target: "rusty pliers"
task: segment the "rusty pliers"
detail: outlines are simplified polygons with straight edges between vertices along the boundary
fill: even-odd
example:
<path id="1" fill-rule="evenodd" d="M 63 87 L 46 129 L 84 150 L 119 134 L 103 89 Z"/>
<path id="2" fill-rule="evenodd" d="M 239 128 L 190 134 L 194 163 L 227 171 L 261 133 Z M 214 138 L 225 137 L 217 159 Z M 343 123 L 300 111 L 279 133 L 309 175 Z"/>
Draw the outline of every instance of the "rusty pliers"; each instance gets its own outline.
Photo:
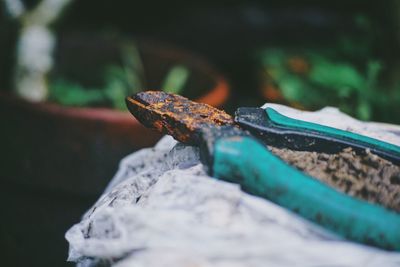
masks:
<path id="1" fill-rule="evenodd" d="M 176 139 L 186 144 L 199 146 L 202 161 L 207 167 L 211 176 L 239 184 L 244 191 L 270 200 L 348 239 L 392 250 L 400 250 L 400 215 L 379 205 L 356 199 L 320 182 L 289 165 L 271 153 L 265 145 L 290 148 L 297 150 L 307 150 L 334 153 L 346 147 L 351 147 L 360 154 L 366 147 L 372 152 L 397 164 L 400 162 L 400 148 L 378 140 L 328 127 L 286 117 L 272 109 L 248 108 L 238 108 L 235 118 L 222 111 L 205 104 L 193 102 L 183 97 L 158 91 L 140 92 L 126 99 L 128 109 L 138 120 L 146 126 L 171 135 Z"/>

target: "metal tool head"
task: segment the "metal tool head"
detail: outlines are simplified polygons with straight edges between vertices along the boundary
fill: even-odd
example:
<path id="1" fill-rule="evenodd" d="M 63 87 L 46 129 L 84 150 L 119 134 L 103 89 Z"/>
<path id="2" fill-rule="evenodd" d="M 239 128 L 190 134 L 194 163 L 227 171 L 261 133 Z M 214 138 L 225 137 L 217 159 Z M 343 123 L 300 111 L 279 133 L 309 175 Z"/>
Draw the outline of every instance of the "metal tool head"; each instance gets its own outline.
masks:
<path id="1" fill-rule="evenodd" d="M 126 103 L 129 110 L 137 120 L 147 127 L 152 128 L 162 133 L 171 135 L 177 140 L 184 143 L 192 145 L 197 145 L 201 143 L 201 129 L 205 127 L 221 126 L 226 125 L 234 125 L 234 121 L 232 117 L 223 111 L 206 104 L 195 102 L 181 96 L 160 91 L 145 91 L 126 98 Z"/>

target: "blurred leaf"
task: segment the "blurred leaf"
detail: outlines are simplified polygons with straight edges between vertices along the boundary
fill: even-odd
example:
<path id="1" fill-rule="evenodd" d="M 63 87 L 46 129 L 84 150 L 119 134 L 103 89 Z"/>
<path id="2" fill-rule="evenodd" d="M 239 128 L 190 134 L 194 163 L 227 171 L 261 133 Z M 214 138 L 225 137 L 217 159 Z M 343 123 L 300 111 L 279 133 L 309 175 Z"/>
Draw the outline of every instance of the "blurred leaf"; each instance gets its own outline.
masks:
<path id="1" fill-rule="evenodd" d="M 371 60 L 368 62 L 367 69 L 367 80 L 366 84 L 368 89 L 370 90 L 374 90 L 378 83 L 378 76 L 382 69 L 382 63 L 376 60 Z"/>
<path id="2" fill-rule="evenodd" d="M 132 45 L 124 45 L 121 49 L 122 51 L 123 65 L 109 65 L 104 68 L 104 88 L 87 88 L 77 83 L 71 82 L 64 79 L 58 79 L 50 83 L 50 99 L 61 104 L 69 106 L 82 106 L 105 105 L 109 102 L 113 108 L 122 110 L 126 110 L 125 101 L 125 96 L 138 92 L 142 89 L 142 83 L 140 75 L 143 75 L 142 64 L 136 48 Z"/>
<path id="3" fill-rule="evenodd" d="M 90 88 L 85 88 L 78 84 L 62 79 L 57 79 L 51 83 L 50 88 L 50 92 L 49 99 L 51 100 L 67 106 L 85 106 L 89 105 L 103 102 L 105 98 L 104 92 L 101 90 Z"/>
<path id="4" fill-rule="evenodd" d="M 177 65 L 173 67 L 172 67 L 166 76 L 162 87 L 164 91 L 169 93 L 180 94 L 180 93 L 183 89 L 186 83 L 189 76 L 189 71 L 185 66 L 181 65 Z"/>
<path id="5" fill-rule="evenodd" d="M 361 90 L 366 84 L 365 78 L 352 66 L 350 64 L 341 62 L 338 63 L 329 61 L 324 58 L 321 57 L 312 59 L 312 67 L 311 71 L 309 75 L 309 79 L 314 82 L 329 89 L 330 88 L 339 92 L 341 92 L 341 94 L 348 95 L 350 90 Z"/>
<path id="6" fill-rule="evenodd" d="M 126 79 L 131 89 L 129 90 L 131 94 L 139 92 L 145 88 L 145 75 L 143 63 L 139 52 L 135 45 L 129 44 L 124 44 L 121 49 L 122 51 L 123 67 L 125 74 Z"/>
<path id="7" fill-rule="evenodd" d="M 291 75 L 287 75 L 279 84 L 280 87 L 283 95 L 287 100 L 292 101 L 300 101 L 305 98 L 304 97 L 304 83 L 302 80 L 295 76 Z"/>
<path id="8" fill-rule="evenodd" d="M 125 99 L 126 96 L 139 92 L 144 89 L 144 70 L 140 55 L 135 46 L 131 44 L 122 44 L 121 51 L 122 65 L 110 65 L 104 67 L 104 86 L 101 88 L 88 88 L 83 86 L 78 83 L 69 81 L 65 79 L 58 79 L 51 81 L 49 95 L 50 100 L 68 106 L 110 106 L 120 110 L 126 110 Z M 176 65 L 170 69 L 166 76 L 164 83 L 164 87 L 166 91 L 180 94 L 184 87 L 189 76 L 189 70 L 185 67 L 181 65 Z"/>
<path id="9" fill-rule="evenodd" d="M 372 113 L 371 109 L 371 105 L 366 101 L 362 101 L 358 104 L 357 109 L 357 117 L 362 120 L 369 120 L 371 117 Z"/>
<path id="10" fill-rule="evenodd" d="M 260 60 L 264 67 L 266 82 L 277 88 L 286 100 L 294 104 L 299 104 L 306 108 L 313 109 L 320 108 L 328 105 L 338 107 L 343 111 L 362 120 L 381 119 L 400 122 L 400 120 L 389 114 L 400 114 L 400 84 L 391 88 L 383 88 L 379 80 L 383 65 L 381 61 L 371 58 L 369 43 L 365 45 L 361 42 L 356 42 L 356 38 L 346 38 L 341 39 L 337 45 L 327 46 L 323 48 L 296 47 L 296 49 L 290 46 L 286 48 L 268 48 L 259 54 Z M 293 66 L 294 59 L 301 59 L 305 65 L 304 71 L 296 71 Z"/>

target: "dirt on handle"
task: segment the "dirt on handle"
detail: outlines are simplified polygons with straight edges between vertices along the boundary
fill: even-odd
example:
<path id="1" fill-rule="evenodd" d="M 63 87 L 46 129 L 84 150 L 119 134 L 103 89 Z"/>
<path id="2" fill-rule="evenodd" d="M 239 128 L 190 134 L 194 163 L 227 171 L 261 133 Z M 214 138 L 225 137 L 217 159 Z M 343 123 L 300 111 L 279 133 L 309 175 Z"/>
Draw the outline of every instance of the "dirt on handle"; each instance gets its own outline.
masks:
<path id="1" fill-rule="evenodd" d="M 351 148 L 347 148 L 337 154 L 331 154 L 303 151 L 298 151 L 269 147 L 272 153 L 278 156 L 285 161 L 311 176 L 341 191 L 357 198 L 365 200 L 369 202 L 379 204 L 400 213 L 400 168 L 388 161 L 379 157 L 367 150 L 364 155 L 357 155 Z"/>

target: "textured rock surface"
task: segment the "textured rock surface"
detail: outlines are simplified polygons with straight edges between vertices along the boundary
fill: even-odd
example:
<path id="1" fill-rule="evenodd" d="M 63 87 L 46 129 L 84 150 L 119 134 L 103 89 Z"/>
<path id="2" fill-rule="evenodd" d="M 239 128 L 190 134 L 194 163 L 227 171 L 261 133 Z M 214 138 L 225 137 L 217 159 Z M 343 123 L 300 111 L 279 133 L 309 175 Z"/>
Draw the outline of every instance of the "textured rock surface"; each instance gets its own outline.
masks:
<path id="1" fill-rule="evenodd" d="M 400 212 L 400 167 L 391 163 L 391 162 L 381 158 L 367 150 L 364 155 L 357 155 L 351 148 L 347 148 L 337 154 L 331 154 L 302 151 L 296 151 L 269 147 L 272 152 L 291 165 L 319 180 L 330 185 L 338 190 L 346 193 L 357 198 L 366 200 L 372 203 L 377 203 L 395 211 Z"/>
<path id="2" fill-rule="evenodd" d="M 100 199 L 84 216 L 81 222 L 75 225 L 67 232 L 66 237 L 70 245 L 69 260 L 80 262 L 78 266 L 88 266 L 100 259 L 108 264 L 120 267 L 135 266 L 219 266 L 326 266 L 327 262 L 331 266 L 400 266 L 400 253 L 392 253 L 344 241 L 314 225 L 272 203 L 241 192 L 238 186 L 208 177 L 199 161 L 197 148 L 177 144 L 172 138 L 166 137 L 159 142 L 156 147 L 139 151 L 125 158 L 120 165 L 120 169 Z M 393 133 L 388 133 L 374 126 L 368 126 L 331 110 L 332 116 L 321 111 L 313 119 L 314 113 L 306 114 L 309 120 L 330 118 L 330 125 L 334 127 L 334 121 L 340 121 L 339 129 L 349 125 L 358 132 L 370 135 L 399 144 L 400 137 Z M 291 116 L 291 111 L 284 108 L 280 112 Z M 373 132 L 367 129 L 373 127 Z"/>

